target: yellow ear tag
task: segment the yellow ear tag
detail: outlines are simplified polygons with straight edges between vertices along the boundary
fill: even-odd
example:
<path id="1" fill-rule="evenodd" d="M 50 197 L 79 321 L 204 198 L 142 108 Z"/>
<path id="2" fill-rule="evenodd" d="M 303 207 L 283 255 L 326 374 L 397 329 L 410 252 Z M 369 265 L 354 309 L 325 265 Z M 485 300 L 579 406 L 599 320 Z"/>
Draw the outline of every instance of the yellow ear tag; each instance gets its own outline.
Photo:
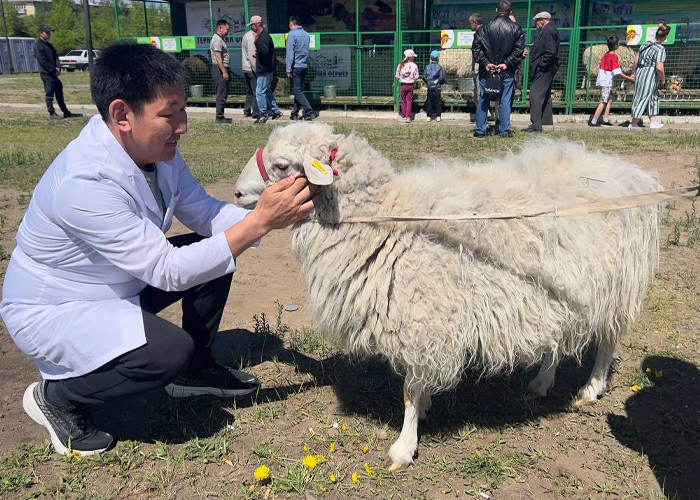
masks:
<path id="1" fill-rule="evenodd" d="M 322 173 L 323 174 L 327 176 L 328 172 L 321 163 L 316 159 L 311 160 L 311 165 Z"/>

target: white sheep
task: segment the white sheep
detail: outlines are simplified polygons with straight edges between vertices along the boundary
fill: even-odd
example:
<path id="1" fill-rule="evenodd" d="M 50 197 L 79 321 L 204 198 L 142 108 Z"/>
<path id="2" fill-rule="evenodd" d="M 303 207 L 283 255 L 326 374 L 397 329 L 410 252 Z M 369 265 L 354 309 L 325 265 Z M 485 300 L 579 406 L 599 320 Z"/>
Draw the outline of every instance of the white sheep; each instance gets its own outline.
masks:
<path id="1" fill-rule="evenodd" d="M 352 353 L 382 355 L 404 379 L 405 414 L 402 432 L 389 451 L 393 470 L 412 463 L 417 447 L 417 422 L 430 407 L 432 394 L 455 387 L 466 368 L 475 368 L 488 375 L 542 362 L 540 372 L 527 388 L 530 395 L 544 397 L 553 384 L 556 366 L 565 355 L 579 356 L 589 344 L 599 344 L 591 378 L 578 394 L 576 405 L 595 402 L 605 391 L 606 379 L 616 345 L 639 310 L 658 258 L 658 209 L 654 206 L 577 217 L 458 222 L 342 223 L 350 216 L 467 214 L 474 212 L 514 212 L 661 190 L 656 176 L 618 158 L 590 151 L 583 146 L 564 141 L 537 141 L 526 144 L 521 152 L 478 164 L 455 160 L 431 160 L 427 166 L 396 172 L 388 159 L 355 134 L 337 136 L 329 125 L 302 123 L 274 129 L 262 153 L 261 164 L 272 182 L 304 171 L 303 165 L 315 158 L 339 171 L 333 184 L 319 187 L 312 221 L 296 224 L 291 244 L 308 285 L 308 301 L 318 330 Z M 265 187 L 255 157 L 244 167 L 234 188 L 238 204 L 252 207 Z"/>

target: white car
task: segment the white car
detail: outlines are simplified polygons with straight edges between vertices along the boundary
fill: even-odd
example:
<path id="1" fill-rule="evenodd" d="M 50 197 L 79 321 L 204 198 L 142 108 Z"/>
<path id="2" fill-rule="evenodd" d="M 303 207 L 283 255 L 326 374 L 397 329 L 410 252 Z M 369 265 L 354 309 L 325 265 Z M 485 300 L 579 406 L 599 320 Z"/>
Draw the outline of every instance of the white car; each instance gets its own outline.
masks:
<path id="1" fill-rule="evenodd" d="M 85 71 L 89 70 L 88 57 L 88 50 L 72 50 L 64 56 L 59 57 L 60 65 L 61 68 L 71 72 L 77 69 Z M 99 58 L 100 52 L 93 49 L 93 58 L 95 59 Z"/>

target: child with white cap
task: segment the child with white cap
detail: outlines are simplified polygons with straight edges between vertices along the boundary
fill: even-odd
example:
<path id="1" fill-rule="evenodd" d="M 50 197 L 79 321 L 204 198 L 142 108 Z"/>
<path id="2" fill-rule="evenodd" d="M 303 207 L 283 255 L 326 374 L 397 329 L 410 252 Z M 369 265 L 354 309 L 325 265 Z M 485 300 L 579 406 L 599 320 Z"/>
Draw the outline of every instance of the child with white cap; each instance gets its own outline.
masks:
<path id="1" fill-rule="evenodd" d="M 411 49 L 404 50 L 404 58 L 397 67 L 396 76 L 400 83 L 401 115 L 399 121 L 403 122 L 410 123 L 412 114 L 412 103 L 414 91 L 414 82 L 418 79 L 419 75 L 418 67 L 413 61 L 416 56 L 415 52 Z"/>
<path id="2" fill-rule="evenodd" d="M 427 97 L 425 104 L 425 109 L 429 121 L 435 120 L 441 121 L 442 100 L 441 97 L 441 87 L 446 81 L 445 71 L 439 63 L 440 52 L 434 49 L 430 54 L 430 63 L 425 67 L 423 79 L 426 83 L 428 88 Z"/>

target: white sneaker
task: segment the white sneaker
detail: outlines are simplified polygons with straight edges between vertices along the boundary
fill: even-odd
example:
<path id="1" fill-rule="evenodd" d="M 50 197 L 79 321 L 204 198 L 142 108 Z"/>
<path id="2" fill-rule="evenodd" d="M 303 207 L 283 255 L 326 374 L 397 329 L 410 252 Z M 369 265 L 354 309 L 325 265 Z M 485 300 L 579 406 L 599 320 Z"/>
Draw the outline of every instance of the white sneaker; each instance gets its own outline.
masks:
<path id="1" fill-rule="evenodd" d="M 655 129 L 659 129 L 664 127 L 664 124 L 660 122 L 653 122 L 650 124 L 650 128 Z"/>
<path id="2" fill-rule="evenodd" d="M 437 122 L 441 122 L 441 117 L 439 116 L 435 118 L 437 119 L 436 120 Z"/>
<path id="3" fill-rule="evenodd" d="M 433 121 L 433 118 L 428 116 L 427 118 L 426 116 L 426 121 Z"/>
<path id="4" fill-rule="evenodd" d="M 629 124 L 628 127 L 629 130 L 638 130 L 642 128 L 637 124 Z"/>

